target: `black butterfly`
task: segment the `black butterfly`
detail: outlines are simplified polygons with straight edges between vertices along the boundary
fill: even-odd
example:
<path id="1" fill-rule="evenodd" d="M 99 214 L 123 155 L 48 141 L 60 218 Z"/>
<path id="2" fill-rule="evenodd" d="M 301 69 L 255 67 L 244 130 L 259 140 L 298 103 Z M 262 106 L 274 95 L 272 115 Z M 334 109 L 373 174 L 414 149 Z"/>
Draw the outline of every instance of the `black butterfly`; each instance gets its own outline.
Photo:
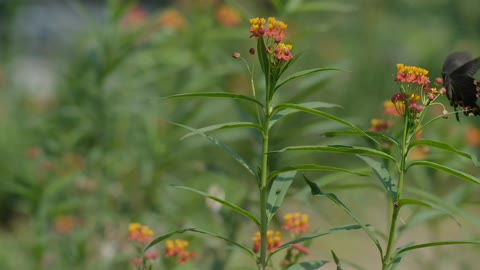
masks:
<path id="1" fill-rule="evenodd" d="M 473 78 L 475 74 L 480 68 L 480 57 L 473 59 L 470 53 L 466 52 L 457 52 L 449 55 L 444 63 L 442 73 L 443 83 L 447 91 L 447 96 L 450 101 L 450 105 L 453 106 L 456 112 L 458 106 L 463 107 L 465 115 L 480 115 L 480 108 L 476 102 L 480 95 L 480 81 Z M 457 120 L 459 120 L 458 112 L 456 115 Z"/>

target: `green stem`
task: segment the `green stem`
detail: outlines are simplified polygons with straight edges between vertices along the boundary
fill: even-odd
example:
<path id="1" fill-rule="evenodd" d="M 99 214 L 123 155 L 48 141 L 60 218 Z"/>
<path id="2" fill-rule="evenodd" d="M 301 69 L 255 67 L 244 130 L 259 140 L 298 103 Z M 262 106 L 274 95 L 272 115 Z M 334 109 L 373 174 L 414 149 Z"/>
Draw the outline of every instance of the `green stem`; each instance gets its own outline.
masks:
<path id="1" fill-rule="evenodd" d="M 259 269 L 263 270 L 267 268 L 267 249 L 268 245 L 267 240 L 268 220 L 267 213 L 268 183 L 267 184 L 268 175 L 268 165 L 269 133 L 270 111 L 270 102 L 268 94 L 270 85 L 267 80 L 267 86 L 265 107 L 264 112 L 263 135 L 262 164 L 261 169 L 260 192 L 260 231 L 261 241 L 260 256 L 258 264 Z"/>
<path id="2" fill-rule="evenodd" d="M 397 222 L 400 210 L 399 202 L 402 196 L 402 194 L 404 183 L 406 171 L 406 163 L 408 152 L 408 147 L 410 140 L 410 125 L 411 121 L 407 111 L 404 120 L 404 129 L 403 133 L 400 165 L 398 169 L 399 173 L 397 196 L 396 201 L 392 205 L 392 214 L 390 226 L 388 239 L 387 248 L 382 264 L 382 270 L 389 270 L 393 262 L 391 257 L 393 252 L 396 245 L 398 234 L 397 226 Z"/>

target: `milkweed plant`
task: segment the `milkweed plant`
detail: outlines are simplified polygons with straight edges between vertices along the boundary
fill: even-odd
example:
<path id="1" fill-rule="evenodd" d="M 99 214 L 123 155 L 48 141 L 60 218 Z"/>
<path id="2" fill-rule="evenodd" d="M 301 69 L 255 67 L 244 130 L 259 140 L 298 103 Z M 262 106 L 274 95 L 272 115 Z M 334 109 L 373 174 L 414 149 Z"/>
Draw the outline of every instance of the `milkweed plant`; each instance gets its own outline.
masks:
<path id="1" fill-rule="evenodd" d="M 232 57 L 244 62 L 251 77 L 251 96 L 224 92 L 199 92 L 178 94 L 166 97 L 167 99 L 192 98 L 226 99 L 248 103 L 255 107 L 255 122 L 231 122 L 195 128 L 175 123 L 190 131 L 184 137 L 201 136 L 226 152 L 249 173 L 257 188 L 258 210 L 253 213 L 218 196 L 186 186 L 174 185 L 173 186 L 213 200 L 245 217 L 257 227 L 251 239 L 237 241 L 207 230 L 196 228 L 184 228 L 153 238 L 152 231 L 139 224 L 132 224 L 130 228 L 130 239 L 142 243 L 148 242 L 134 262 L 139 269 L 151 268 L 149 261 L 158 258 L 158 254 L 149 250 L 161 242 L 166 241 L 165 257 L 177 256 L 180 263 L 193 259 L 197 253 L 187 251 L 188 243 L 183 240 L 169 240 L 172 236 L 188 232 L 212 236 L 240 249 L 251 258 L 258 270 L 273 269 L 318 269 L 331 262 L 324 260 L 303 260 L 306 256 L 316 251 L 310 249 L 310 244 L 314 239 L 331 234 L 355 230 L 364 231 L 378 251 L 379 259 L 378 263 L 382 270 L 397 269 L 405 255 L 419 249 L 444 245 L 480 244 L 480 241 L 468 240 L 421 243 L 410 242 L 399 246 L 399 240 L 407 227 L 400 216 L 401 210 L 413 206 L 428 207 L 451 214 L 450 208 L 430 200 L 420 192 L 409 192 L 410 169 L 422 166 L 443 172 L 475 184 L 480 184 L 480 180 L 474 176 L 439 163 L 428 160 L 428 149 L 435 148 L 471 160 L 478 166 L 476 158 L 447 144 L 422 138 L 422 132 L 435 122 L 447 118 L 451 114 L 436 100 L 446 92 L 443 88 L 439 90 L 431 86 L 428 70 L 418 67 L 398 64 L 395 79 L 399 89 L 385 105 L 385 114 L 394 116 L 392 120 L 373 119 L 371 130 L 364 130 L 349 122 L 324 111 L 337 105 L 324 102 L 286 103 L 278 102 L 275 97 L 293 81 L 319 72 L 340 71 L 334 68 L 315 68 L 298 72 L 285 76 L 286 72 L 296 60 L 292 45 L 286 42 L 287 24 L 274 18 L 255 18 L 250 20 L 250 38 L 256 40 L 256 47 L 250 49 L 248 55 L 257 57 L 265 84 L 259 88 L 254 78 L 256 64 L 251 64 L 239 53 L 234 53 Z M 370 167 L 372 174 L 376 176 L 387 197 L 390 215 L 386 231 L 363 222 L 338 196 L 321 189 L 317 183 L 307 178 L 301 171 L 314 170 L 344 173 L 369 177 L 357 170 L 318 164 L 296 164 L 278 168 L 272 167 L 270 160 L 272 156 L 292 151 L 335 153 L 354 155 Z M 275 135 L 271 129 L 285 117 L 295 113 L 304 113 L 335 122 L 346 129 L 324 133 L 328 136 L 348 136 L 363 137 L 369 142 L 368 146 L 336 145 L 301 145 L 289 146 L 279 149 L 271 149 L 270 142 Z M 342 225 L 320 232 L 309 233 L 310 221 L 308 215 L 303 213 L 290 213 L 284 216 L 282 230 L 277 230 L 271 222 L 281 207 L 294 179 L 303 179 L 313 196 L 328 198 L 349 215 L 354 223 Z M 259 164 L 252 164 L 227 145 L 210 135 L 214 131 L 224 129 L 253 129 L 261 138 L 261 150 L 258 154 Z M 342 260 L 332 251 L 333 262 L 338 269 L 342 269 Z M 284 255 L 279 265 L 273 263 L 272 256 Z M 444 112 L 434 116 L 427 112 L 438 107 Z M 288 241 L 284 240 L 284 233 L 291 235 Z"/>

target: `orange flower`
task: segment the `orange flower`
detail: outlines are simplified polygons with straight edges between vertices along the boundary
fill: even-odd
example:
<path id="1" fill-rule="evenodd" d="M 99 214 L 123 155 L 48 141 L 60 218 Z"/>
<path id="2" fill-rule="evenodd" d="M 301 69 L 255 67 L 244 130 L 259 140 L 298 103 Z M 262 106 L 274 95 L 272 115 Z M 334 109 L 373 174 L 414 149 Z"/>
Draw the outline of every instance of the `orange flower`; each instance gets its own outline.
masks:
<path id="1" fill-rule="evenodd" d="M 289 60 L 293 58 L 293 56 L 290 51 L 293 49 L 293 46 L 288 44 L 281 43 L 280 42 L 275 50 L 274 56 L 280 60 L 288 61 Z"/>
<path id="2" fill-rule="evenodd" d="M 282 233 L 278 231 L 268 230 L 267 233 L 267 251 L 272 252 L 282 245 Z M 254 252 L 258 252 L 260 251 L 261 243 L 261 237 L 260 232 L 257 232 L 252 239 L 254 243 L 254 247 L 253 250 Z"/>
<path id="3" fill-rule="evenodd" d="M 241 21 L 241 17 L 240 14 L 237 9 L 233 8 L 232 6 L 226 5 L 222 5 L 217 9 L 216 13 L 216 17 L 220 24 L 227 27 L 234 27 L 239 25 Z"/>
<path id="4" fill-rule="evenodd" d="M 166 10 L 161 14 L 158 22 L 158 26 L 162 28 L 168 28 L 172 29 L 177 30 L 184 28 L 186 26 L 186 22 L 181 12 L 175 9 L 170 9 Z"/>
<path id="5" fill-rule="evenodd" d="M 178 239 L 174 241 L 172 240 L 167 240 L 166 243 L 165 257 L 168 258 L 173 257 L 177 257 L 180 264 L 183 264 L 196 257 L 196 253 L 195 252 L 191 252 L 187 250 L 189 246 L 189 242 L 185 240 L 180 240 Z"/>
<path id="6" fill-rule="evenodd" d="M 143 225 L 139 223 L 133 223 L 129 225 L 129 234 L 128 239 L 132 241 L 135 241 L 141 243 L 149 243 L 152 239 L 154 232 L 147 226 Z"/>
<path id="7" fill-rule="evenodd" d="M 59 233 L 66 234 L 70 233 L 74 230 L 75 226 L 75 221 L 73 216 L 69 215 L 60 215 L 55 218 L 55 231 Z"/>
<path id="8" fill-rule="evenodd" d="M 472 147 L 476 147 L 480 145 L 480 129 L 477 128 L 471 125 L 470 124 L 467 128 L 465 135 L 466 135 L 466 140 L 468 145 Z"/>
<path id="9" fill-rule="evenodd" d="M 309 217 L 307 214 L 303 214 L 296 212 L 298 213 L 290 213 L 285 215 L 284 218 L 284 224 L 283 228 L 286 230 L 291 232 L 295 234 L 299 234 L 308 230 L 309 226 Z"/>

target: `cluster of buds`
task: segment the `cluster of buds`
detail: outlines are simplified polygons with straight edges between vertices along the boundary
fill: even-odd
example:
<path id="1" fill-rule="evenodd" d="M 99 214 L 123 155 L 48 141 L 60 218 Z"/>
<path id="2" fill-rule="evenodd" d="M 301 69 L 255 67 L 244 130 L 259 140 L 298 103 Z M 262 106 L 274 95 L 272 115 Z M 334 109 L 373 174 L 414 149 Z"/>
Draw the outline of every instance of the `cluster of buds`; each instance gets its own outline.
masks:
<path id="1" fill-rule="evenodd" d="M 152 240 L 154 233 L 148 226 L 137 223 L 131 223 L 129 226 L 129 233 L 128 240 L 129 240 L 142 245 L 148 243 Z M 147 253 L 143 254 L 142 249 L 141 247 L 138 247 L 138 253 L 142 254 L 141 256 L 138 256 L 133 259 L 133 263 L 137 268 L 142 269 L 146 266 L 148 262 L 155 259 L 159 257 L 159 253 L 156 251 L 151 251 Z"/>

